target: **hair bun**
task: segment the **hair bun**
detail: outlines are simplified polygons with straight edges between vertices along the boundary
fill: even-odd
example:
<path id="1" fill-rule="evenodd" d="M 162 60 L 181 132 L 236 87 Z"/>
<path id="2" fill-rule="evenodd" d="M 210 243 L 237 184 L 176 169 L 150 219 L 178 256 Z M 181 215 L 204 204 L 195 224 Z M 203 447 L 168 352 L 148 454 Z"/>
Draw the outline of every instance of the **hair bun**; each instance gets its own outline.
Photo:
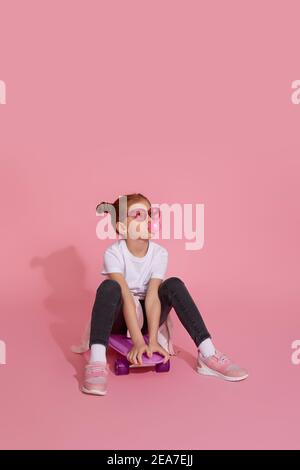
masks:
<path id="1" fill-rule="evenodd" d="M 111 203 L 102 201 L 104 202 L 102 202 L 96 206 L 96 213 L 100 214 L 103 213 L 110 213 L 111 211 Z"/>

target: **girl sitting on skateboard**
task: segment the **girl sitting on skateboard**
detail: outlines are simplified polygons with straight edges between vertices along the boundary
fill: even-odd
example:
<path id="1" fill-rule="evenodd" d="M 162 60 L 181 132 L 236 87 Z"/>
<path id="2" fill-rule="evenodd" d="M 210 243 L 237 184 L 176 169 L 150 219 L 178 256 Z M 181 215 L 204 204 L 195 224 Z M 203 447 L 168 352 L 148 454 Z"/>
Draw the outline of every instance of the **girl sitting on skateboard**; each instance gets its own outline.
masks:
<path id="1" fill-rule="evenodd" d="M 198 309 L 185 283 L 178 277 L 165 278 L 168 260 L 168 250 L 157 243 L 151 240 L 153 224 L 160 214 L 158 208 L 152 207 L 148 198 L 139 193 L 119 197 L 113 204 L 103 202 L 97 206 L 97 213 L 110 212 L 113 227 L 120 238 L 108 247 L 104 253 L 103 274 L 108 277 L 98 287 L 92 311 L 89 341 L 90 359 L 86 366 L 82 392 L 104 396 L 107 392 L 107 383 L 108 369 L 106 357 L 106 351 L 110 334 L 125 334 L 128 330 L 134 345 L 126 358 L 133 364 L 141 364 L 143 352 L 151 357 L 152 353 L 157 352 L 164 356 L 164 362 L 168 361 L 171 352 L 161 346 L 157 339 L 159 329 L 166 320 L 171 309 L 174 309 L 180 321 L 194 342 L 197 349 L 197 370 L 198 374 L 214 376 L 230 381 L 239 381 L 247 378 L 248 373 L 215 348 L 210 334 Z M 142 306 L 145 321 L 141 330 L 137 318 L 135 301 L 133 295 L 137 297 Z M 143 334 L 149 334 L 149 344 L 145 343 Z"/>

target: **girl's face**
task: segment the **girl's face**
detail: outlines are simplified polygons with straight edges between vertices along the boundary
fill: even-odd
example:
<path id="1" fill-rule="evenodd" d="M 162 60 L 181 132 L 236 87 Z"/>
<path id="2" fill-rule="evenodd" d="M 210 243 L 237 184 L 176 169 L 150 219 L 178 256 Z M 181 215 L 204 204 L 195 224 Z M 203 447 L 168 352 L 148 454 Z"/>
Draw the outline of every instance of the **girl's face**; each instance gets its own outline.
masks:
<path id="1" fill-rule="evenodd" d="M 127 217 L 125 222 L 127 231 L 127 238 L 138 239 L 148 239 L 152 237 L 151 228 L 151 219 L 148 212 L 151 206 L 145 201 L 134 203 L 129 206 L 127 212 Z"/>

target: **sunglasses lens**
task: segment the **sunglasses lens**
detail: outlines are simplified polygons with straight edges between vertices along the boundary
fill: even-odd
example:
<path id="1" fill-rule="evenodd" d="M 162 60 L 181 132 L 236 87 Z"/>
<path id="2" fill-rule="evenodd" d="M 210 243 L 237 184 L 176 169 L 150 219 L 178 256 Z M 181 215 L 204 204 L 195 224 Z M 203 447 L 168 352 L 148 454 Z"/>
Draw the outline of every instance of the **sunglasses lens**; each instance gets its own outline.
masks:
<path id="1" fill-rule="evenodd" d="M 150 209 L 150 214 L 149 214 L 151 218 L 151 219 L 155 220 L 160 218 L 160 209 L 155 207 L 154 207 Z"/>
<path id="2" fill-rule="evenodd" d="M 146 216 L 145 211 L 138 210 L 137 213 L 136 220 L 141 221 L 145 220 Z"/>
<path id="3" fill-rule="evenodd" d="M 134 219 L 138 221 L 142 221 L 145 220 L 146 216 L 146 215 L 145 211 L 140 209 L 135 209 L 137 210 L 133 210 L 128 213 L 129 216 L 134 218 Z"/>

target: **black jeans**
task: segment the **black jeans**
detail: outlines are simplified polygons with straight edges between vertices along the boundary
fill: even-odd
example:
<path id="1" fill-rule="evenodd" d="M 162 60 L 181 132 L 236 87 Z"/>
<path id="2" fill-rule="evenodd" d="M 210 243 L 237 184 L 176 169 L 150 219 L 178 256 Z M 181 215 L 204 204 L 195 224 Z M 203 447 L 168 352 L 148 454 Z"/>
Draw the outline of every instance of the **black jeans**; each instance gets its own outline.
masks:
<path id="1" fill-rule="evenodd" d="M 110 334 L 126 334 L 127 327 L 123 313 L 123 302 L 121 292 L 121 287 L 117 281 L 110 279 L 105 279 L 98 287 L 92 313 L 91 323 L 90 344 L 102 344 L 107 347 Z M 211 337 L 206 327 L 201 315 L 186 286 L 180 278 L 176 277 L 171 277 L 164 280 L 159 286 L 158 293 L 161 304 L 161 312 L 159 326 L 165 321 L 171 309 L 174 308 L 175 312 L 197 347 L 204 340 Z M 144 302 L 144 299 L 140 299 L 144 315 L 144 323 L 141 331 L 143 335 L 148 333 L 148 328 Z"/>

